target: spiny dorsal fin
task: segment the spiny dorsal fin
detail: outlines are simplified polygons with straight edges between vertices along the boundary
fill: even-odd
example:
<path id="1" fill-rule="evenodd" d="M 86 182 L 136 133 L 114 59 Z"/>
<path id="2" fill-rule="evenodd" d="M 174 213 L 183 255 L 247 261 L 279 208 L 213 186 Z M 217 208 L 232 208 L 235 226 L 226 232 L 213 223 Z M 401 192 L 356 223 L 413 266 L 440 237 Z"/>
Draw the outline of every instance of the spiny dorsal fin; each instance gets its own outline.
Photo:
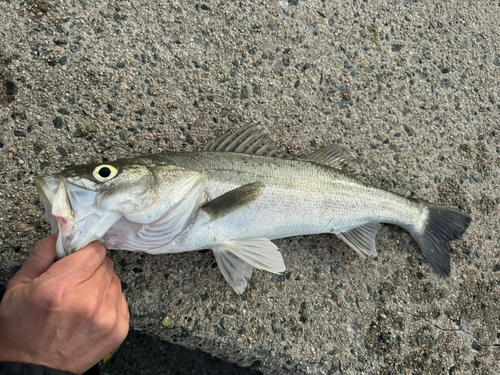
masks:
<path id="1" fill-rule="evenodd" d="M 253 183 L 247 184 L 226 193 L 216 198 L 202 207 L 210 216 L 212 220 L 215 220 L 240 209 L 250 204 L 258 199 L 261 195 L 265 187 L 265 185 L 261 182 L 255 182 Z"/>
<path id="2" fill-rule="evenodd" d="M 375 238 L 378 232 L 381 227 L 380 223 L 369 223 L 362 226 L 352 229 L 348 232 L 337 234 L 337 236 L 346 243 L 350 247 L 357 252 L 363 257 L 366 255 L 372 256 L 376 256 L 377 252 L 375 244 Z"/>
<path id="3" fill-rule="evenodd" d="M 213 143 L 209 143 L 204 147 L 202 151 L 216 152 L 232 152 L 257 155 L 262 156 L 269 156 L 278 157 L 280 153 L 278 149 L 271 143 L 267 139 L 261 128 L 258 127 L 259 123 L 250 122 L 234 132 L 228 131 Z"/>
<path id="4" fill-rule="evenodd" d="M 341 171 L 342 172 L 354 176 L 359 174 L 356 170 L 355 165 L 344 148 L 340 146 L 335 144 L 330 144 L 332 145 L 325 146 L 321 148 L 317 151 L 312 154 L 300 159 L 326 165 Z"/>

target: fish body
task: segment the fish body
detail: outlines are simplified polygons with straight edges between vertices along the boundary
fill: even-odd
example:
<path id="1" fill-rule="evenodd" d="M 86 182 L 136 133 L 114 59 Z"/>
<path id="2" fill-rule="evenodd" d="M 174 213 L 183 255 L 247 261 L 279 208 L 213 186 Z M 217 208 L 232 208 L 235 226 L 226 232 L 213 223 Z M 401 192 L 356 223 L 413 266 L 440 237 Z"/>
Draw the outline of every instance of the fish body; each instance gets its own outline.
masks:
<path id="1" fill-rule="evenodd" d="M 202 152 L 148 155 L 109 163 L 74 167 L 58 174 L 36 179 L 39 191 L 54 232 L 59 232 L 57 250 L 60 257 L 78 250 L 93 240 L 100 240 L 107 248 L 149 252 L 153 254 L 212 249 L 223 275 L 237 293 L 244 293 L 253 267 L 281 274 L 285 269 L 284 261 L 277 248 L 270 240 L 290 236 L 323 233 L 334 233 L 361 255 L 376 255 L 375 238 L 381 223 L 396 224 L 408 230 L 416 240 L 424 255 L 438 273 L 446 275 L 450 272 L 450 240 L 459 237 L 467 228 L 470 218 L 457 210 L 411 199 L 364 184 L 354 177 L 352 165 L 339 146 L 328 146 L 303 159 L 293 160 L 272 157 L 254 125 L 248 125 L 235 133 L 222 138 Z"/>
<path id="2" fill-rule="evenodd" d="M 362 184 L 358 180 L 331 167 L 308 161 L 279 159 L 245 154 L 213 152 L 155 155 L 155 159 L 184 168 L 202 170 L 207 177 L 205 191 L 208 202 L 239 187 L 258 181 L 264 184 L 265 188 L 258 200 L 241 209 L 214 220 L 203 209 L 199 210 L 189 229 L 170 243 L 155 250 L 159 252 L 172 252 L 207 249 L 222 244 L 226 239 L 263 237 L 274 239 L 299 235 L 325 233 L 339 234 L 371 222 L 384 222 L 417 229 L 423 225 L 427 216 L 427 210 L 423 205 L 384 190 Z"/>

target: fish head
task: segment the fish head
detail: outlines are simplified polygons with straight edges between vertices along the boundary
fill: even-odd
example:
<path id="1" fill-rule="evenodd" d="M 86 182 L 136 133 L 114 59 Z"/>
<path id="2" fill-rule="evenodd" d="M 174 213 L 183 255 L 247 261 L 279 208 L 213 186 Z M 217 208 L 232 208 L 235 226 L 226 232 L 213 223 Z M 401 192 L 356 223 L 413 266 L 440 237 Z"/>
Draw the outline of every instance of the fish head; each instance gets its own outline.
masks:
<path id="1" fill-rule="evenodd" d="M 45 209 L 45 216 L 52 227 L 52 233 L 58 233 L 56 247 L 58 259 L 68 255 L 84 247 L 93 240 L 100 240 L 113 225 L 123 217 L 135 223 L 146 224 L 156 221 L 175 204 L 181 200 L 183 196 L 199 179 L 198 172 L 163 164 L 153 164 L 151 160 L 138 158 L 107 163 L 92 164 L 73 167 L 59 173 L 43 177 L 37 177 L 36 184 L 40 197 Z"/>

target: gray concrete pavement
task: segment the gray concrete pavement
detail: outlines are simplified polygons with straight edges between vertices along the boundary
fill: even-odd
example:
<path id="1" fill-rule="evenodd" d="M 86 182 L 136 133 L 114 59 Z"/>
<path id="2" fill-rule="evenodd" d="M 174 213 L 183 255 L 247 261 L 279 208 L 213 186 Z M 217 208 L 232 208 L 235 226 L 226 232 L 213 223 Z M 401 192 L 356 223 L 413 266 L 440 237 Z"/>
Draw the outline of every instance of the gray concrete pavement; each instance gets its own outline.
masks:
<path id="1" fill-rule="evenodd" d="M 36 175 L 58 171 L 66 166 L 166 150 L 194 150 L 250 120 L 260 121 L 283 151 L 302 156 L 334 141 L 346 147 L 359 164 L 363 181 L 406 195 L 459 208 L 472 216 L 473 222 L 464 236 L 453 243 L 451 277 L 439 277 L 428 266 L 410 235 L 400 228 L 385 225 L 377 237 L 378 258 L 363 260 L 332 235 L 307 236 L 276 241 L 289 268 L 283 278 L 255 270 L 250 289 L 238 297 L 224 281 L 210 252 L 154 256 L 115 251 L 111 253 L 130 306 L 133 327 L 182 346 L 199 349 L 224 359 L 271 374 L 495 373 L 500 359 L 500 293 L 499 214 L 500 116 L 500 4 L 496 1 L 433 1 L 429 0 L 277 1 L 184 1 L 2 0 L 0 6 L 0 282 L 4 285 L 23 262 L 35 241 L 48 233 L 34 184 Z M 161 323 L 168 316 L 171 329 Z"/>

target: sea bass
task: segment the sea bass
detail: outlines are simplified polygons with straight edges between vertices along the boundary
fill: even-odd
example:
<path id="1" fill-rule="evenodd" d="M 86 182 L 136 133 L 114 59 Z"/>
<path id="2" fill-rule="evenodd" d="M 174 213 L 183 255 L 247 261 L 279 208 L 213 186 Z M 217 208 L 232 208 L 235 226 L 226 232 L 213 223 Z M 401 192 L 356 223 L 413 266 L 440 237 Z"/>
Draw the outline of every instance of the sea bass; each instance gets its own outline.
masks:
<path id="1" fill-rule="evenodd" d="M 57 234 L 57 257 L 69 255 L 95 240 L 102 242 L 106 248 L 139 251 L 156 254 L 212 249 L 223 276 L 238 294 L 245 292 L 253 267 L 279 274 L 286 270 L 282 256 L 272 239 L 308 234 L 333 233 L 361 255 L 376 256 L 375 237 L 383 222 L 398 225 L 411 233 L 425 257 L 437 273 L 447 276 L 450 272 L 450 241 L 460 237 L 471 221 L 468 216 L 454 209 L 408 198 L 363 183 L 356 179 L 353 165 L 342 148 L 336 145 L 327 146 L 307 157 L 293 160 L 275 157 L 276 150 L 266 143 L 256 124 L 248 124 L 232 134 L 227 134 L 200 152 L 147 155 L 112 162 L 72 167 L 58 174 L 37 178 L 37 187 L 53 232 Z"/>

